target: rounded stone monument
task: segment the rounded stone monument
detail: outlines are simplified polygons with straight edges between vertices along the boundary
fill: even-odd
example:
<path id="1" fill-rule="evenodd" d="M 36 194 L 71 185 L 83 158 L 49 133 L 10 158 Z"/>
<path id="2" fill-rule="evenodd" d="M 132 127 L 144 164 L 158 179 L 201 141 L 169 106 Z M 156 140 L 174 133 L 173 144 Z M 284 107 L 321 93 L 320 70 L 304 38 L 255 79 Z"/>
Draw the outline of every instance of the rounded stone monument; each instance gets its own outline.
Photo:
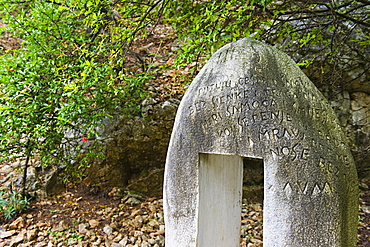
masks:
<path id="1" fill-rule="evenodd" d="M 166 247 L 230 247 L 239 246 L 243 167 L 243 161 L 247 159 L 262 160 L 264 175 L 264 204 L 263 243 L 265 247 L 346 247 L 355 246 L 357 234 L 358 184 L 356 170 L 344 135 L 333 111 L 325 99 L 318 90 L 287 55 L 258 41 L 244 39 L 225 46 L 216 52 L 200 72 L 188 89 L 179 107 L 168 151 L 165 171 L 164 194 L 164 202 L 166 233 Z"/>

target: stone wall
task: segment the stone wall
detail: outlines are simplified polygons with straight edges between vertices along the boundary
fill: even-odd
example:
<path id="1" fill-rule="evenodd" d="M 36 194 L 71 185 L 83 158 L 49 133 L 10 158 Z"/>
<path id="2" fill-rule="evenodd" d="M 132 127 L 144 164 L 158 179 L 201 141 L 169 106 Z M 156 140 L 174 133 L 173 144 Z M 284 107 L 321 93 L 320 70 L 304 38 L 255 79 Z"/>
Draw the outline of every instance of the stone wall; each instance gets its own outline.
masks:
<path id="1" fill-rule="evenodd" d="M 363 92 L 352 92 L 337 90 L 329 89 L 321 89 L 321 90 L 328 100 L 336 113 L 342 126 L 346 133 L 357 168 L 358 172 L 360 178 L 365 178 L 370 179 L 370 155 L 369 151 L 370 147 L 370 94 Z"/>
<path id="2" fill-rule="evenodd" d="M 108 124 L 102 136 L 107 138 L 105 145 L 105 153 L 106 159 L 98 161 L 89 168 L 86 173 L 87 177 L 84 182 L 89 185 L 93 185 L 105 188 L 108 187 L 125 187 L 129 185 L 128 189 L 144 193 L 150 195 L 158 195 L 162 193 L 163 174 L 167 148 L 179 100 L 175 100 L 157 103 L 155 100 L 149 99 L 143 102 L 142 109 L 143 116 L 137 116 L 133 118 L 120 117 Z"/>

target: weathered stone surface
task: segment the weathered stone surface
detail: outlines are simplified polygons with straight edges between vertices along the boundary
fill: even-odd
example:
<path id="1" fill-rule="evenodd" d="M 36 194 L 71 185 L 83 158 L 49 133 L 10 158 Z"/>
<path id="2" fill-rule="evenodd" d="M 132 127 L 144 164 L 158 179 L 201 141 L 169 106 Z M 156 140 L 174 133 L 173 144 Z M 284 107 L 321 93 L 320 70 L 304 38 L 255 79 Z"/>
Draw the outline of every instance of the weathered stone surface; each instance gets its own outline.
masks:
<path id="1" fill-rule="evenodd" d="M 126 189 L 131 191 L 136 191 L 142 193 L 146 195 L 155 196 L 162 196 L 163 187 L 163 180 L 164 168 L 160 168 L 162 169 L 156 169 L 151 171 L 144 177 L 138 179 L 127 186 Z"/>
<path id="2" fill-rule="evenodd" d="M 65 190 L 65 186 L 57 179 L 58 175 L 58 172 L 56 168 L 51 166 L 45 166 L 41 165 L 41 162 L 36 159 L 31 159 L 29 162 L 29 166 L 27 170 L 27 174 L 26 187 L 27 193 L 34 198 L 38 199 L 42 199 L 50 195 L 58 193 Z M 26 157 L 21 158 L 17 158 L 14 162 L 8 164 L 0 163 L 0 190 L 3 190 L 12 186 L 16 190 L 21 190 L 23 183 L 23 169 L 25 165 L 26 161 Z"/>
<path id="3" fill-rule="evenodd" d="M 99 160 L 86 171 L 87 178 L 86 182 L 90 184 L 98 185 L 102 187 L 124 187 L 137 181 L 136 185 L 132 185 L 136 190 L 149 196 L 156 196 L 161 188 L 157 185 L 161 185 L 163 180 L 163 174 L 162 170 L 156 171 L 164 168 L 166 153 L 177 108 L 179 102 L 175 101 L 158 103 L 152 102 L 143 102 L 143 111 L 145 117 L 123 118 L 115 119 L 113 123 L 107 124 L 107 128 L 103 134 L 103 138 L 108 138 L 105 144 L 105 160 Z"/>
<path id="4" fill-rule="evenodd" d="M 358 191 L 356 169 L 344 135 L 333 111 L 323 96 L 288 56 L 257 41 L 244 39 L 224 47 L 215 53 L 190 86 L 180 105 L 176 118 L 167 156 L 164 187 L 164 199 L 166 230 L 166 246 L 196 246 L 209 236 L 203 233 L 202 213 L 206 212 L 204 198 L 213 193 L 211 200 L 219 200 L 219 204 L 211 207 L 216 211 L 229 210 L 224 200 L 229 200 L 228 195 L 230 191 L 219 189 L 214 190 L 202 180 L 210 174 L 223 180 L 214 181 L 214 188 L 224 188 L 216 183 L 228 185 L 239 178 L 226 179 L 222 177 L 223 172 L 211 168 L 214 164 L 222 164 L 239 172 L 240 161 L 249 158 L 262 160 L 264 168 L 264 246 L 303 246 L 307 247 L 328 246 L 355 246 L 356 239 Z M 226 229 L 226 233 L 216 238 L 230 238 L 229 234 L 239 234 L 237 229 Z M 231 205 L 237 207 L 241 203 L 237 201 Z M 219 225 L 208 224 L 217 230 Z M 223 222 L 219 218 L 214 222 Z"/>
<path id="5" fill-rule="evenodd" d="M 331 87 L 323 90 L 322 91 L 330 102 L 339 119 L 341 125 L 345 131 L 358 172 L 360 178 L 370 179 L 370 151 L 369 153 L 370 145 L 370 95 L 364 92 L 356 92 L 350 93 L 346 91 L 338 90 L 333 90 Z"/>

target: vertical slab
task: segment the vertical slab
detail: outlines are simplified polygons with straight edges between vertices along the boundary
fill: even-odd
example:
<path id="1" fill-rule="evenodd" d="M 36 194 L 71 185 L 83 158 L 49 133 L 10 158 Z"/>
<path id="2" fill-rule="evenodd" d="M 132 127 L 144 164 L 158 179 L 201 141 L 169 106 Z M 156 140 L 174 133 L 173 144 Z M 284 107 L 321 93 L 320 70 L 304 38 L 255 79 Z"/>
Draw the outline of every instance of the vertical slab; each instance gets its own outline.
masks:
<path id="1" fill-rule="evenodd" d="M 212 154 L 199 154 L 199 190 L 198 225 L 197 246 L 202 247 L 212 246 L 215 247 L 222 247 L 226 246 L 235 247 L 239 247 L 240 235 L 241 203 L 242 195 L 242 189 L 243 159 L 239 156 Z"/>

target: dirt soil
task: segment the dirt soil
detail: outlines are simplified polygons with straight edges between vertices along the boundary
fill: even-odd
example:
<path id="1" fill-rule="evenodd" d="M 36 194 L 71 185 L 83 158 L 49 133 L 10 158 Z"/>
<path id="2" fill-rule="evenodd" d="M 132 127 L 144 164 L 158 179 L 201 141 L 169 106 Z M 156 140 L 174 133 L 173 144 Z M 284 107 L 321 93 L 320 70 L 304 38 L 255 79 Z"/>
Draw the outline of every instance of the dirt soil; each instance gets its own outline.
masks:
<path id="1" fill-rule="evenodd" d="M 165 231 L 164 227 L 162 202 L 161 198 L 146 198 L 137 205 L 122 201 L 122 197 L 117 197 L 107 191 L 96 191 L 92 188 L 81 186 L 69 190 L 62 194 L 46 200 L 32 202 L 29 209 L 23 213 L 6 222 L 0 222 L 0 247 L 11 246 L 103 246 L 136 246 L 137 242 L 143 243 L 152 240 L 147 246 L 164 246 Z M 361 191 L 362 191 L 360 200 L 358 234 L 358 241 L 357 246 L 370 246 L 370 182 L 360 184 Z M 240 246 L 257 247 L 262 247 L 262 228 L 261 224 L 262 214 L 255 208 L 242 215 L 242 225 L 250 222 L 255 214 L 260 222 L 254 221 L 255 227 L 246 233 Z M 2 239 L 1 233 L 7 233 L 15 229 L 14 235 Z M 12 245 L 16 238 L 24 232 L 22 241 Z M 37 234 L 32 238 L 27 238 L 35 229 Z M 106 232 L 111 226 L 113 233 Z"/>
<path id="2" fill-rule="evenodd" d="M 370 246 L 370 188 L 369 190 L 370 183 L 369 181 L 365 181 L 360 183 L 360 196 L 359 213 L 358 238 L 358 242 L 357 246 Z"/>

